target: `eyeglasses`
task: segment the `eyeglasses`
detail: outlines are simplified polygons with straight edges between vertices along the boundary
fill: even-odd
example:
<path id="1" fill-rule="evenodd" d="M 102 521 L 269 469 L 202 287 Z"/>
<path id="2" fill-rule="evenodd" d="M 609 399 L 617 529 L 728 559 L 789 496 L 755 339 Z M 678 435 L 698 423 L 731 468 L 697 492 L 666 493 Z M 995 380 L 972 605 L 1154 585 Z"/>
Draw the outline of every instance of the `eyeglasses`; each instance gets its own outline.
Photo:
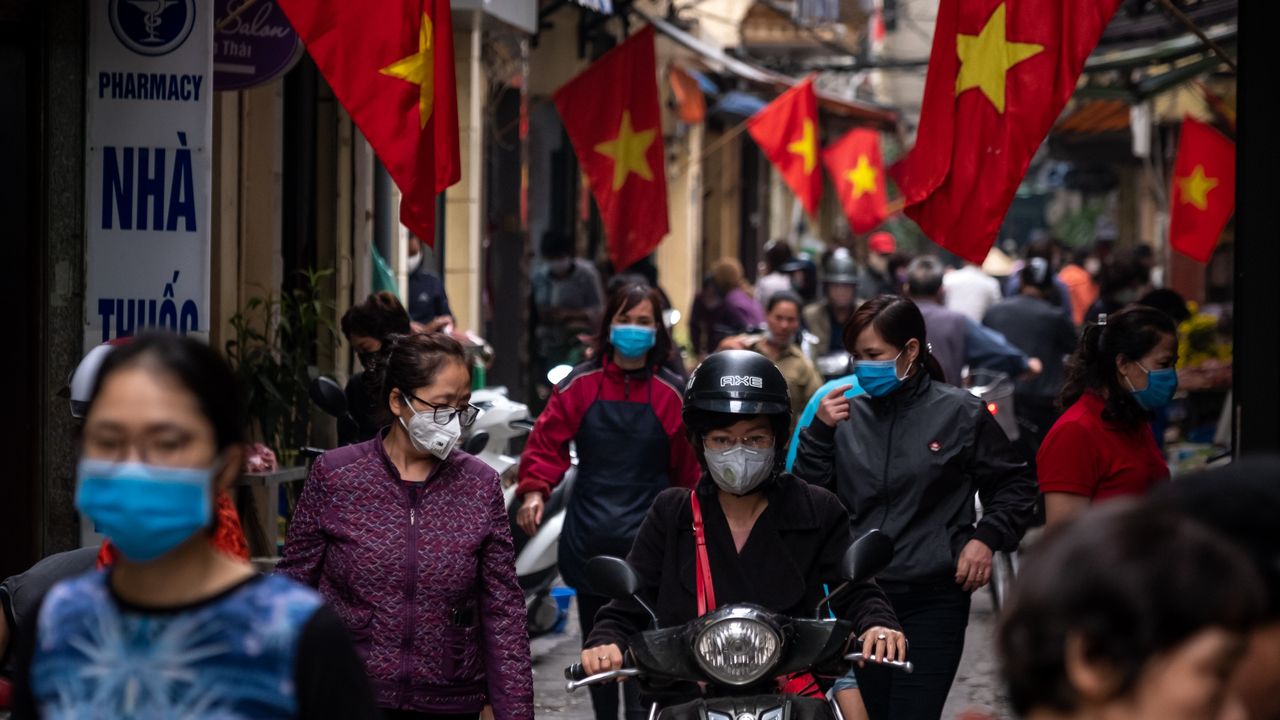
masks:
<path id="1" fill-rule="evenodd" d="M 82 439 L 82 456 L 89 459 L 104 460 L 121 463 L 134 459 L 142 463 L 165 467 L 185 467 L 191 462 L 195 436 L 185 431 L 165 430 L 154 433 L 145 433 L 137 437 L 130 437 L 123 433 L 111 432 L 88 432 Z"/>
<path id="2" fill-rule="evenodd" d="M 725 434 L 704 435 L 703 442 L 706 449 L 717 451 L 729 450 L 740 444 L 750 449 L 761 450 L 773 448 L 775 440 L 774 435 L 763 433 L 754 433 L 741 439 Z"/>
<path id="3" fill-rule="evenodd" d="M 404 390 L 405 395 L 410 399 L 419 403 L 431 409 L 434 422 L 441 425 L 447 425 L 457 416 L 462 427 L 470 427 L 478 417 L 480 409 L 468 403 L 465 408 L 457 408 L 446 405 L 438 405 L 427 402 Z"/>

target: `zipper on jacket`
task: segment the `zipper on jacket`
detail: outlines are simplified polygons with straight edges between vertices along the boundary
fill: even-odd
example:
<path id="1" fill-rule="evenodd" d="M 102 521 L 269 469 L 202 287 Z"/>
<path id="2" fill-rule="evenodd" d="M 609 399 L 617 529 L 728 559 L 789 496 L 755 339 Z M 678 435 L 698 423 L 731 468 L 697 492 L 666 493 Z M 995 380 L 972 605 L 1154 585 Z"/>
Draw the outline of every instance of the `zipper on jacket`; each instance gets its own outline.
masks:
<path id="1" fill-rule="evenodd" d="M 418 566 L 418 530 L 416 524 L 416 504 L 429 489 L 423 485 L 419 493 L 415 493 L 413 487 L 408 487 L 409 525 L 407 532 L 406 581 L 404 594 L 403 631 L 400 652 L 400 698 L 398 704 L 403 705 L 406 700 L 412 684 L 410 659 L 412 655 L 416 613 L 416 597 Z"/>
<path id="2" fill-rule="evenodd" d="M 624 373 L 624 400 L 629 400 L 629 396 L 630 376 Z"/>
<path id="3" fill-rule="evenodd" d="M 898 416 L 899 404 L 894 402 L 886 443 L 885 456 L 882 475 L 882 484 L 884 507 L 884 513 L 880 526 L 881 531 L 888 519 L 891 502 L 889 492 L 889 481 L 890 461 L 893 444 L 893 434 Z"/>

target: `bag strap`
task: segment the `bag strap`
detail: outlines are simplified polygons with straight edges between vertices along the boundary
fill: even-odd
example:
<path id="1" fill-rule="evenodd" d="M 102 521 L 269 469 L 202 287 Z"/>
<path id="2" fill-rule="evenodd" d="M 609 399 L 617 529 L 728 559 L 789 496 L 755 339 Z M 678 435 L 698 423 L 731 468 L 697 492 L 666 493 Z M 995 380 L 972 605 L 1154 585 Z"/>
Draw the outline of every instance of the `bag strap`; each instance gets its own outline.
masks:
<path id="1" fill-rule="evenodd" d="M 697 607 L 699 617 L 716 609 L 716 604 L 703 524 L 700 504 L 695 491 L 690 494 L 693 520 L 693 529 L 696 545 L 696 555 L 695 560 Z"/>

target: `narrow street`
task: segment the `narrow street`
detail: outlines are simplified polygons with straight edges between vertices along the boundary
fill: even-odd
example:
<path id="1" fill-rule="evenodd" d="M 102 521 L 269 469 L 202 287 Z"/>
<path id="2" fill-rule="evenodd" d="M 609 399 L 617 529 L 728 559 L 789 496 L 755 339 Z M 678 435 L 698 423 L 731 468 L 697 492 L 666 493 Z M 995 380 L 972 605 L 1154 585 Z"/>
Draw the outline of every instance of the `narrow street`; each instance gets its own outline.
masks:
<path id="1" fill-rule="evenodd" d="M 989 594 L 986 590 L 975 593 L 966 640 L 965 653 L 943 715 L 944 720 L 962 719 L 967 711 L 984 713 L 1000 720 L 1011 720 L 1013 716 L 999 688 L 998 665 L 994 648 L 995 619 Z M 584 690 L 570 695 L 564 691 L 563 668 L 577 659 L 581 641 L 577 628 L 575 607 L 564 634 L 544 636 L 533 641 L 535 685 L 535 710 L 538 720 L 589 720 L 593 717 L 588 693 Z"/>

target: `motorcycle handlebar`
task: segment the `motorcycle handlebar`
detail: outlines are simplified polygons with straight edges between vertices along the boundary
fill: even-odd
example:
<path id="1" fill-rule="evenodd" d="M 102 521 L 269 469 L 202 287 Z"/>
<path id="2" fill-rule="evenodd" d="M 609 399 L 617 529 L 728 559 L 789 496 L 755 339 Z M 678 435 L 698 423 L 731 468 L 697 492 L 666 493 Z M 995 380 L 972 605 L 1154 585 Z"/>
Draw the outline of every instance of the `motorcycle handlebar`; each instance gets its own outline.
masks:
<path id="1" fill-rule="evenodd" d="M 566 685 L 566 692 L 571 693 L 582 687 L 635 676 L 639 675 L 639 670 L 635 668 L 624 668 L 607 671 L 586 677 L 581 664 L 575 664 L 565 669 L 565 676 L 568 681 Z"/>
<path id="2" fill-rule="evenodd" d="M 898 661 L 894 660 L 888 661 L 879 661 L 875 655 L 867 656 L 860 652 L 856 652 L 845 656 L 845 660 L 849 662 L 860 662 L 865 661 L 897 668 L 908 674 L 912 673 L 914 669 L 913 663 L 907 661 Z"/>

